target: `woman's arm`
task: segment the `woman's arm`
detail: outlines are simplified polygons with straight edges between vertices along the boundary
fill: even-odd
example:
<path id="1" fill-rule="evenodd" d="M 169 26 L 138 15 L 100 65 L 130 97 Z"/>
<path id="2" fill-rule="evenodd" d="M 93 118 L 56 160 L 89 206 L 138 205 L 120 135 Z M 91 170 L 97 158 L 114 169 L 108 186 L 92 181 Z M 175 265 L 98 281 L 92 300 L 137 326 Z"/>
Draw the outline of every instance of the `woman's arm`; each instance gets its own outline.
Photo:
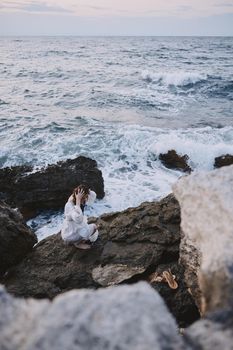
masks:
<path id="1" fill-rule="evenodd" d="M 81 190 L 76 193 L 78 194 L 75 194 L 76 198 L 76 204 L 75 206 L 72 200 L 70 200 L 71 199 L 72 199 L 71 197 L 69 198 L 69 205 L 67 209 L 68 209 L 66 215 L 74 221 L 80 224 L 83 222 L 83 214 L 80 206 L 83 194 L 83 191 Z"/>
<path id="2" fill-rule="evenodd" d="M 81 224 L 83 221 L 83 215 L 82 211 L 80 207 L 76 205 L 73 205 L 73 207 L 70 212 L 70 215 L 73 221 L 75 221 L 77 223 Z"/>

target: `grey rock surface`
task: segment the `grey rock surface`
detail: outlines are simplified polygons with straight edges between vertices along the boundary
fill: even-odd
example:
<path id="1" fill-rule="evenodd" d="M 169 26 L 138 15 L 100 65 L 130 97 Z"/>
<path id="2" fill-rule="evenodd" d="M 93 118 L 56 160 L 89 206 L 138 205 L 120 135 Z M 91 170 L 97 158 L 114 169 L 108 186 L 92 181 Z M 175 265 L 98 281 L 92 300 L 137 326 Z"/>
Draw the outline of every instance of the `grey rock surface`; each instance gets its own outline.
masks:
<path id="1" fill-rule="evenodd" d="M 7 294 L 4 289 L 0 289 L 0 336 L 2 349 L 7 350 L 90 350 L 176 350 L 189 349 L 184 346 L 182 338 L 178 333 L 177 325 L 161 298 L 148 284 L 142 282 L 135 285 L 112 287 L 95 291 L 82 290 L 69 292 L 55 298 L 53 302 L 15 299 Z"/>
<path id="2" fill-rule="evenodd" d="M 210 315 L 205 318 L 198 321 L 191 326 L 185 331 L 184 335 L 184 339 L 187 345 L 188 346 L 195 350 L 233 350 L 233 309 L 231 308 L 227 310 L 221 310 Z"/>
<path id="3" fill-rule="evenodd" d="M 184 275 L 185 281 L 189 289 L 191 295 L 192 295 L 199 310 L 201 310 L 201 292 L 198 277 L 201 261 L 201 253 L 199 248 L 194 244 L 190 238 L 185 235 L 181 229 L 181 233 L 180 254 L 179 262 L 184 268 Z"/>
<path id="4" fill-rule="evenodd" d="M 233 166 L 229 166 L 206 173 L 197 173 L 180 179 L 174 187 L 174 192 L 181 206 L 181 226 L 186 238 L 200 256 L 201 265 L 196 267 L 200 289 L 202 293 L 202 299 L 201 308 L 203 313 L 220 309 L 226 308 L 233 305 L 233 206 Z"/>

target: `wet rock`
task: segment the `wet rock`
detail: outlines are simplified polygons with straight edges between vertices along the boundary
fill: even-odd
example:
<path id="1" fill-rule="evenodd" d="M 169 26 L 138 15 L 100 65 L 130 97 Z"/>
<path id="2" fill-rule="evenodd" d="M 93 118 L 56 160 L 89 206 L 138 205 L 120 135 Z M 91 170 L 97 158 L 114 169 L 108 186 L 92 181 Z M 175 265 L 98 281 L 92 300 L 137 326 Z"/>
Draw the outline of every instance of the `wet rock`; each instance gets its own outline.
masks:
<path id="1" fill-rule="evenodd" d="M 157 350 L 189 349 L 184 344 L 181 337 L 178 333 L 176 324 L 160 296 L 147 284 L 142 282 L 131 286 L 121 286 L 93 291 L 83 290 L 66 293 L 58 297 L 51 303 L 47 301 L 23 300 L 14 299 L 1 288 L 0 293 L 0 313 L 1 317 L 0 328 L 1 346 L 6 350 L 16 349 L 21 350 L 54 350 L 72 349 L 93 350 L 111 350 L 138 349 L 151 350 L 156 346 Z"/>
<path id="2" fill-rule="evenodd" d="M 200 264 L 193 265 L 195 275 L 198 276 L 198 282 L 202 297 L 201 308 L 202 313 L 225 309 L 233 306 L 233 217 L 232 213 L 233 203 L 233 166 L 229 166 L 207 173 L 193 174 L 185 178 L 181 178 L 174 187 L 174 192 L 179 201 L 181 208 L 182 221 L 181 226 L 185 235 L 188 239 L 189 245 L 193 246 L 196 253 L 199 257 Z M 183 263 L 187 262 L 187 257 L 183 257 Z"/>
<path id="3" fill-rule="evenodd" d="M 0 275 L 7 271 L 10 267 L 18 263 L 25 257 L 28 252 L 32 250 L 33 245 L 37 242 L 36 236 L 24 222 L 21 214 L 17 211 L 11 208 L 2 201 L 0 201 Z"/>
<path id="4" fill-rule="evenodd" d="M 161 153 L 159 156 L 159 158 L 163 165 L 170 169 L 180 170 L 181 171 L 190 173 L 192 170 L 188 164 L 188 159 L 190 158 L 186 154 L 182 156 L 177 154 L 178 153 L 174 150 L 169 150 L 168 152 L 163 154 Z"/>
<path id="5" fill-rule="evenodd" d="M 170 195 L 158 202 L 144 203 L 136 208 L 131 208 L 122 212 L 103 215 L 98 219 L 92 218 L 91 222 L 95 222 L 99 225 L 100 237 L 90 250 L 86 251 L 79 250 L 73 246 L 66 246 L 62 240 L 59 234 L 51 236 L 40 242 L 28 256 L 20 264 L 10 271 L 4 282 L 9 292 L 18 296 L 42 298 L 46 297 L 53 298 L 58 294 L 76 288 L 98 288 L 102 285 L 111 285 L 121 283 L 131 283 L 146 279 L 161 264 L 173 265 L 179 259 L 180 229 L 180 211 L 178 203 L 174 196 Z M 187 304 L 181 301 L 191 298 L 184 283 L 180 283 L 179 289 L 170 303 L 177 304 L 175 315 L 181 324 L 186 323 L 187 317 L 183 318 L 183 314 L 190 313 L 196 315 L 196 306 L 190 299 Z M 178 277 L 182 281 L 182 271 L 181 269 Z M 180 302 L 175 296 L 179 296 Z"/>
<path id="6" fill-rule="evenodd" d="M 215 158 L 214 168 L 215 166 L 215 168 L 219 168 L 224 166 L 228 166 L 233 164 L 233 155 L 227 154 L 225 155 L 223 155 Z"/>
<path id="7" fill-rule="evenodd" d="M 96 161 L 80 156 L 75 159 L 59 162 L 55 165 L 51 165 L 38 171 L 33 171 L 33 168 L 29 166 L 19 166 L 0 169 L 0 198 L 4 199 L 10 206 L 18 207 L 26 219 L 35 216 L 37 212 L 42 210 L 63 208 L 66 201 L 73 189 L 75 187 L 81 183 L 86 183 L 93 190 L 97 193 L 97 198 L 104 198 L 104 184 L 102 174 L 100 170 L 98 170 Z"/>

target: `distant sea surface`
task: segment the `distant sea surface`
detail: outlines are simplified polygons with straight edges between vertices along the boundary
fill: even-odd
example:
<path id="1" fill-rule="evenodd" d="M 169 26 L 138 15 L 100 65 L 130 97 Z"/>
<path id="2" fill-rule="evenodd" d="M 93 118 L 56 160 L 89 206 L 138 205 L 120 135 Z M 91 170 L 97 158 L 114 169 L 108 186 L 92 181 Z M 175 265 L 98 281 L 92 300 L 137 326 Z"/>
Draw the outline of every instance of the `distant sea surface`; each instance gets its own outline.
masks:
<path id="1" fill-rule="evenodd" d="M 29 163 L 37 167 L 82 155 L 95 159 L 104 176 L 106 197 L 89 209 L 88 214 L 94 215 L 138 205 L 142 202 L 158 199 L 169 193 L 173 184 L 182 173 L 164 168 L 158 159 L 159 153 L 174 149 L 179 153 L 188 154 L 190 164 L 194 170 L 212 170 L 215 157 L 227 153 L 233 154 L 233 37 L 69 37 L 1 37 L 0 42 L 0 167 Z M 62 219 L 62 214 L 49 214 L 41 215 L 28 223 L 37 230 L 40 238 L 59 229 Z"/>

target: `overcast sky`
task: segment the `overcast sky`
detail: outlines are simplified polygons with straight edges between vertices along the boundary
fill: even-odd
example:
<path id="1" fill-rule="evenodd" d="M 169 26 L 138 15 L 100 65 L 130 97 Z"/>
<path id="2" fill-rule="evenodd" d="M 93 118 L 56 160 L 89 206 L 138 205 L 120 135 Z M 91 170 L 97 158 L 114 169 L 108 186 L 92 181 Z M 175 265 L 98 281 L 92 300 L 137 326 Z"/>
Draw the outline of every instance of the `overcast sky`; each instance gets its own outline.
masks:
<path id="1" fill-rule="evenodd" d="M 0 0 L 0 35 L 233 35 L 233 0 L 58 0 L 36 1 L 28 0 Z"/>

